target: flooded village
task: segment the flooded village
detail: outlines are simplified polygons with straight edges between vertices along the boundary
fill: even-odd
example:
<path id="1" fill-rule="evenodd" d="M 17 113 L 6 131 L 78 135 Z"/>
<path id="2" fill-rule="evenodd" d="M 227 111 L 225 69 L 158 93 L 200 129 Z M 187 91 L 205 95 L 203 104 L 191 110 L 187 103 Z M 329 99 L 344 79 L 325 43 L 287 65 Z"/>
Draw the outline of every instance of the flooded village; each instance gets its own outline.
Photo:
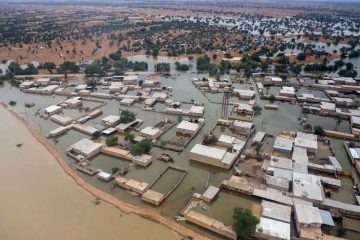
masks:
<path id="1" fill-rule="evenodd" d="M 228 17 L 206 16 L 161 15 L 156 17 L 163 24 L 179 24 L 184 31 L 189 30 L 183 25 L 232 29 L 248 33 L 246 39 L 223 50 L 218 46 L 197 54 L 187 51 L 199 36 L 192 35 L 194 41 L 186 45 L 183 35 L 177 36 L 173 45 L 165 43 L 158 37 L 162 51 L 172 52 L 174 45 L 181 54 L 153 54 L 156 48 L 137 53 L 119 49 L 99 59 L 69 60 L 51 67 L 53 73 L 28 74 L 38 65 L 34 62 L 23 65 L 17 63 L 17 59 L 5 59 L 1 65 L 1 73 L 4 77 L 0 90 L 1 107 L 14 113 L 38 132 L 43 140 L 54 148 L 70 169 L 89 185 L 127 204 L 151 211 L 174 224 L 187 228 L 209 239 L 241 239 L 235 228 L 234 217 L 238 208 L 248 210 L 258 220 L 253 234 L 254 239 L 360 239 L 360 80 L 356 70 L 360 68 L 359 33 L 358 16 L 347 16 L 345 23 L 325 21 L 318 16 L 264 18 L 245 16 Z M 179 239 L 197 239 L 180 233 Z M 104 200 L 98 197 L 93 201 L 99 205 Z M 320 31 L 321 26 L 327 30 L 325 34 Z M 39 69 L 46 71 L 42 62 Z M 11 73 L 13 78 L 5 79 Z"/>

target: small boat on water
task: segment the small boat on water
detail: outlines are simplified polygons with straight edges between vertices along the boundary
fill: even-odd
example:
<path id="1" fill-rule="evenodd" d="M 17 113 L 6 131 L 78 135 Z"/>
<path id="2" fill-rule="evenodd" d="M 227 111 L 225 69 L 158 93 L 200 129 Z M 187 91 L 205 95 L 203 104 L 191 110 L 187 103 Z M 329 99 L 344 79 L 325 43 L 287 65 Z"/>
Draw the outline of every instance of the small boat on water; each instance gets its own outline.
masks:
<path id="1" fill-rule="evenodd" d="M 163 153 L 164 154 L 159 154 L 157 158 L 157 159 L 162 161 L 167 162 L 173 161 L 173 159 L 170 155 Z"/>

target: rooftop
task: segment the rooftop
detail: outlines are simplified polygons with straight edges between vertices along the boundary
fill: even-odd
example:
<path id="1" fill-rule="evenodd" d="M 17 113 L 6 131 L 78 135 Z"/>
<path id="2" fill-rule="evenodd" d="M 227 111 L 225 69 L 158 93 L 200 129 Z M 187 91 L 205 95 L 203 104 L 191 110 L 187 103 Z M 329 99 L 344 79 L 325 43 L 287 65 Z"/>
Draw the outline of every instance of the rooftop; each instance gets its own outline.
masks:
<path id="1" fill-rule="evenodd" d="M 290 240 L 290 224 L 262 217 L 259 224 L 257 225 L 256 229 L 256 233 L 258 233 L 272 237 L 275 239 L 286 239 Z"/>
<path id="2" fill-rule="evenodd" d="M 200 144 L 196 144 L 191 150 L 190 153 L 201 155 L 205 156 L 206 157 L 214 158 L 220 160 L 225 156 L 226 150 L 221 149 L 204 145 Z"/>
<path id="3" fill-rule="evenodd" d="M 288 223 L 290 223 L 291 219 L 291 210 L 292 210 L 290 206 L 289 206 L 264 200 L 262 202 L 263 211 L 261 216 L 269 218 L 276 220 Z"/>
<path id="4" fill-rule="evenodd" d="M 318 201 L 322 201 L 323 199 L 322 189 L 320 177 L 315 175 L 299 173 L 294 171 L 293 176 L 293 193 L 294 197 L 297 197 L 310 199 Z"/>

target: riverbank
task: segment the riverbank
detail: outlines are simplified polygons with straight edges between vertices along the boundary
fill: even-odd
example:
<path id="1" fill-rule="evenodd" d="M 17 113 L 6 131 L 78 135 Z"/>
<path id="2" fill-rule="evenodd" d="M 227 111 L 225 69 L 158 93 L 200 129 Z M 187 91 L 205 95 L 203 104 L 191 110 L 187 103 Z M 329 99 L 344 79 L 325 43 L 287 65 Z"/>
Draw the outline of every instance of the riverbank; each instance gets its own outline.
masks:
<path id="1" fill-rule="evenodd" d="M 188 237 L 194 239 L 208 239 L 207 237 L 203 236 L 198 233 L 179 224 L 172 220 L 162 216 L 154 209 L 150 209 L 134 206 L 128 203 L 122 201 L 96 188 L 88 183 L 84 180 L 72 169 L 58 152 L 55 147 L 48 143 L 46 139 L 34 128 L 27 121 L 14 111 L 5 104 L 1 102 L 1 106 L 6 109 L 19 121 L 24 125 L 34 138 L 46 148 L 56 160 L 68 176 L 70 176 L 78 185 L 91 194 L 95 197 L 107 202 L 126 213 L 131 213 L 136 214 L 142 217 L 159 223 L 169 228 L 183 236 Z"/>

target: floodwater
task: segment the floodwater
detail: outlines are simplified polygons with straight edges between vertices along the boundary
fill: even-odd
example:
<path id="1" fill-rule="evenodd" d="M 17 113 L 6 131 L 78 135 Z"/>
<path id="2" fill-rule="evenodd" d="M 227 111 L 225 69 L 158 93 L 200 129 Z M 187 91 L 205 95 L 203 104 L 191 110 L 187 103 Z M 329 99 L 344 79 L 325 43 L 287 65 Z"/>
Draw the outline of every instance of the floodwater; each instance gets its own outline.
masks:
<path id="1" fill-rule="evenodd" d="M 175 71 L 174 61 L 188 62 L 188 59 L 181 59 L 161 57 L 155 58 L 143 56 L 134 56 L 129 60 L 146 61 L 149 65 L 149 73 L 153 73 L 155 64 L 159 62 L 170 62 L 172 77 L 156 77 L 161 81 L 162 86 L 173 87 L 171 99 L 189 102 L 193 99 L 205 106 L 205 124 L 199 132 L 181 153 L 160 149 L 154 146 L 151 151 L 151 155 L 156 156 L 161 153 L 168 153 L 174 160 L 174 164 L 190 171 L 178 187 L 162 204 L 158 210 L 161 215 L 172 218 L 180 213 L 194 193 L 203 193 L 208 185 L 218 186 L 223 180 L 229 178 L 232 172 L 195 162 L 189 160 L 189 152 L 196 143 L 202 142 L 204 135 L 215 127 L 217 119 L 221 117 L 221 104 L 216 104 L 222 101 L 223 94 L 203 94 L 190 82 L 193 77 L 207 77 L 207 74 L 195 74 L 196 69 L 195 62 L 188 72 L 183 73 Z M 297 131 L 301 129 L 298 119 L 307 118 L 307 122 L 314 126 L 320 124 L 326 129 L 338 129 L 344 131 L 349 131 L 349 121 L 343 121 L 338 127 L 336 119 L 307 114 L 302 114 L 301 107 L 285 102 L 276 102 L 279 106 L 279 110 L 275 111 L 264 109 L 264 105 L 270 102 L 262 100 L 257 94 L 257 102 L 263 109 L 260 115 L 255 116 L 254 121 L 257 131 L 263 131 L 275 135 L 281 130 L 288 130 Z M 18 103 L 13 108 L 20 113 L 45 135 L 51 130 L 60 126 L 55 123 L 41 118 L 34 113 L 39 109 L 66 99 L 62 96 L 45 96 L 23 93 L 17 88 L 11 87 L 7 84 L 0 89 L 0 101 L 8 102 L 13 99 Z M 139 108 L 133 107 L 120 106 L 117 100 L 104 100 L 108 103 L 102 109 L 102 115 L 86 123 L 86 125 L 98 126 L 102 118 L 108 115 L 119 113 L 119 108 L 128 109 L 136 113 L 138 118 L 144 120 L 142 127 L 152 126 L 164 118 L 164 117 L 177 122 L 177 116 L 144 111 Z M 251 204 L 258 205 L 257 201 L 242 195 L 220 194 L 219 201 L 214 203 L 209 212 L 216 219 L 228 223 L 232 222 L 232 207 L 238 207 L 250 208 Z M 151 208 L 154 207 L 142 201 L 140 197 L 129 194 L 126 190 L 119 188 L 114 189 L 111 183 L 106 183 L 88 175 L 79 172 L 80 176 L 90 184 L 122 200 L 142 207 Z M 150 183 L 169 165 L 154 158 L 152 164 L 145 168 L 140 166 L 130 166 L 126 178 L 133 179 Z M 77 131 L 71 130 L 56 139 L 50 139 L 49 142 L 55 146 L 71 167 L 75 168 L 75 161 L 66 155 L 65 150 L 72 144 L 88 136 Z M 121 168 L 130 162 L 101 154 L 91 159 L 94 168 L 100 168 L 108 172 L 114 167 Z M 336 157 L 346 171 L 351 171 L 352 166 L 345 151 L 341 140 L 331 139 L 331 143 L 336 151 Z M 351 189 L 351 181 L 348 177 L 341 180 L 346 187 L 337 193 L 333 194 L 333 199 L 353 203 L 354 199 Z M 190 224 L 180 222 L 190 228 L 216 239 L 216 236 L 208 231 Z M 237 88 L 248 89 L 254 83 L 250 82 L 245 84 L 233 84 Z M 58 192 L 65 196 L 69 196 L 66 186 L 57 189 Z M 24 107 L 24 103 L 31 100 L 35 103 L 35 107 L 29 109 Z M 160 140 L 167 140 L 175 132 L 172 128 L 168 134 L 164 134 Z M 77 116 L 77 110 L 68 110 L 66 115 Z M 156 104 L 155 109 L 165 109 L 165 104 Z M 27 175 L 27 179 L 33 179 L 32 174 L 40 175 L 41 171 Z M 322 92 L 314 90 L 310 93 L 321 96 Z M 167 184 L 161 184 L 159 190 L 166 190 Z M 188 109 L 191 104 L 182 104 L 181 108 Z M 246 102 L 232 97 L 229 101 Z M 223 207 L 230 203 L 232 204 L 230 208 Z M 14 131 L 11 136 L 19 136 Z M 215 134 L 221 134 L 221 131 L 215 131 Z M 16 174 L 15 170 L 8 173 Z M 90 199 L 89 205 L 94 206 Z M 52 184 L 56 187 L 61 184 Z M 72 197 L 65 201 L 71 201 Z M 13 142 L 13 147 L 17 144 Z M 173 184 L 172 180 L 168 184 Z M 353 239 L 357 238 L 346 236 Z M 89 214 L 86 209 L 85 213 Z"/>
<path id="2" fill-rule="evenodd" d="M 4 109 L 0 108 L 1 123 L 0 128 L 1 149 L 0 168 L 0 187 L 1 191 L 0 204 L 0 240 L 31 239 L 126 239 L 150 239 L 178 239 L 177 234 L 164 226 L 145 219 L 133 214 L 126 214 L 106 202 L 95 205 L 93 196 L 81 188 L 68 176 L 63 171 L 54 158 L 42 145 L 38 144 L 24 126 Z M 16 146 L 21 143 L 21 147 Z"/>

